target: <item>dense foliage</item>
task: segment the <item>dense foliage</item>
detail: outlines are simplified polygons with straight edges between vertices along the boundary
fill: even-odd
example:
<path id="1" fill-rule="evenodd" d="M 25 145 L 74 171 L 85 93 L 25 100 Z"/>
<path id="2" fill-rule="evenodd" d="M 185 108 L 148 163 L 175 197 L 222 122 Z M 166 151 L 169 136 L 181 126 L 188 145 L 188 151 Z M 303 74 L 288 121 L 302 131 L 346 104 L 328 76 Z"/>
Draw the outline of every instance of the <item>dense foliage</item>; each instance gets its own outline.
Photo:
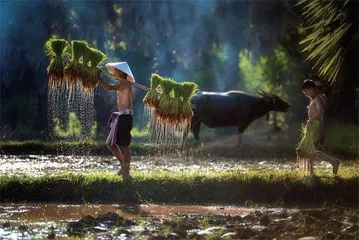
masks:
<path id="1" fill-rule="evenodd" d="M 1 119 L 0 126 L 3 138 L 10 139 L 49 138 L 47 125 L 54 120 L 47 118 L 47 84 L 46 68 L 49 62 L 43 52 L 44 43 L 53 36 L 70 40 L 81 39 L 108 55 L 108 62 L 127 61 L 133 70 L 137 82 L 148 86 L 151 73 L 156 72 L 163 76 L 172 77 L 180 82 L 195 81 L 201 90 L 220 91 L 240 89 L 254 94 L 257 87 L 273 92 L 286 99 L 292 104 L 288 119 L 300 121 L 303 116 L 305 101 L 298 88 L 303 78 L 313 77 L 320 73 L 315 69 L 310 73 L 311 62 L 307 62 L 299 44 L 302 34 L 306 34 L 312 30 L 304 27 L 308 20 L 301 17 L 300 7 L 295 6 L 297 2 L 290 1 L 144 1 L 55 1 L 1 1 L 1 9 Z M 328 116 L 357 122 L 357 109 L 355 105 L 357 98 L 357 44 L 350 44 L 346 55 L 340 77 L 343 83 L 330 89 L 328 93 L 330 108 Z M 95 92 L 95 114 L 99 132 L 105 130 L 109 113 L 117 108 L 114 93 L 107 93 L 100 87 Z M 135 125 L 140 126 L 142 122 L 142 100 L 145 94 L 142 90 L 135 90 Z M 69 116 L 64 116 L 58 120 L 66 125 Z M 313 24 L 320 23 L 321 19 L 313 19 Z M 357 31 L 351 39 L 357 42 Z"/>

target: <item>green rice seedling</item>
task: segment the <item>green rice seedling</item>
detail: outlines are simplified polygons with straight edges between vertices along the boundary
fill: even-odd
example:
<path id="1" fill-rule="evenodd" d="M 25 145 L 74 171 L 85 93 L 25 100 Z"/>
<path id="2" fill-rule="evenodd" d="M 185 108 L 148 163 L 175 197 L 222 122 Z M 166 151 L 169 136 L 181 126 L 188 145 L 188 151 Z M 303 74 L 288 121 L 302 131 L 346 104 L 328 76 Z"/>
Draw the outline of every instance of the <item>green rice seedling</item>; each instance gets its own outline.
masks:
<path id="1" fill-rule="evenodd" d="M 170 114 L 170 118 L 171 122 L 173 125 L 177 125 L 181 123 L 181 121 L 180 117 L 182 113 L 182 108 L 183 96 L 182 98 L 183 92 L 183 88 L 181 84 L 176 82 L 173 88 L 174 96 L 171 108 Z"/>
<path id="2" fill-rule="evenodd" d="M 79 50 L 81 54 L 81 56 L 79 60 L 80 65 L 78 75 L 78 80 L 81 82 L 85 81 L 88 79 L 89 73 L 89 65 L 88 67 L 89 61 L 89 55 L 90 53 L 88 43 L 85 41 L 80 41 L 79 46 Z"/>
<path id="3" fill-rule="evenodd" d="M 315 144 L 315 133 L 316 131 L 319 127 L 319 122 L 315 120 L 312 124 L 312 126 L 311 130 L 305 125 L 303 124 L 301 128 L 301 139 L 296 148 L 297 158 L 298 164 L 302 165 L 304 169 L 304 170 L 308 170 L 313 167 L 311 166 L 313 161 L 309 161 L 317 154 L 317 152 Z"/>
<path id="4" fill-rule="evenodd" d="M 81 44 L 82 50 L 82 59 L 80 59 L 81 65 L 81 74 L 80 79 L 79 79 L 81 83 L 85 83 L 85 86 L 87 86 L 89 77 L 89 69 L 91 64 L 90 60 L 91 56 L 90 58 L 91 53 L 90 48 L 87 44 L 83 44 L 83 43 Z"/>
<path id="5" fill-rule="evenodd" d="M 160 85 L 163 80 L 161 76 L 157 74 L 153 74 L 151 75 L 150 84 L 150 89 L 147 93 L 143 100 L 145 106 L 150 109 L 155 108 L 158 106 L 160 95 L 158 88 L 160 88 Z"/>
<path id="6" fill-rule="evenodd" d="M 50 58 L 50 63 L 47 69 L 47 71 L 49 78 L 49 84 L 51 88 L 59 88 L 61 85 L 63 81 L 64 77 L 64 57 L 66 57 L 66 52 L 68 48 L 68 42 L 64 39 L 51 39 L 46 42 L 45 47 L 45 51 L 46 55 Z"/>
<path id="7" fill-rule="evenodd" d="M 106 55 L 102 52 L 96 49 L 92 48 L 87 48 L 84 52 L 84 69 L 86 69 L 85 73 L 82 79 L 81 78 L 81 82 L 84 88 L 85 92 L 93 92 L 96 87 L 98 83 L 98 79 L 101 72 L 101 71 L 98 67 L 98 65 L 102 63 L 106 58 Z"/>
<path id="8" fill-rule="evenodd" d="M 82 66 L 83 60 L 83 54 L 88 44 L 84 41 L 75 40 L 71 42 L 71 47 L 72 57 L 70 61 L 66 66 L 64 70 L 66 79 L 70 85 L 70 87 L 74 88 L 79 79 L 81 79 L 83 75 L 83 64 Z"/>
<path id="9" fill-rule="evenodd" d="M 182 112 L 181 119 L 181 120 L 184 126 L 190 123 L 192 118 L 193 114 L 191 103 L 191 100 L 195 95 L 199 89 L 197 85 L 198 84 L 196 84 L 192 82 L 184 82 L 185 83 L 182 83 L 183 91 L 182 93 L 183 101 L 181 105 L 182 107 L 181 114 Z"/>
<path id="10" fill-rule="evenodd" d="M 164 78 L 161 83 L 162 94 L 161 95 L 159 99 L 158 107 L 156 109 L 155 114 L 163 123 L 167 124 L 171 123 L 169 121 L 172 104 L 174 95 L 173 94 L 173 88 L 176 83 L 175 81 L 169 78 Z"/>

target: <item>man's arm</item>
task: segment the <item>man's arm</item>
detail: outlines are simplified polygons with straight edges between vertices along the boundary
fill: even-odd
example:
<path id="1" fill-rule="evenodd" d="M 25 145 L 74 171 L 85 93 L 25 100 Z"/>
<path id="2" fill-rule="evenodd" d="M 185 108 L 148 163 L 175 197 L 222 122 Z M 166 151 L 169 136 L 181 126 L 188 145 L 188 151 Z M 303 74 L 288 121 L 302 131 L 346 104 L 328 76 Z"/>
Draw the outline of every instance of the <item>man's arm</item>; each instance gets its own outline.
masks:
<path id="1" fill-rule="evenodd" d="M 124 87 L 123 85 L 124 84 L 120 82 L 116 84 L 111 84 L 107 83 L 104 79 L 100 77 L 99 80 L 100 83 L 105 90 L 110 91 L 117 91 Z"/>

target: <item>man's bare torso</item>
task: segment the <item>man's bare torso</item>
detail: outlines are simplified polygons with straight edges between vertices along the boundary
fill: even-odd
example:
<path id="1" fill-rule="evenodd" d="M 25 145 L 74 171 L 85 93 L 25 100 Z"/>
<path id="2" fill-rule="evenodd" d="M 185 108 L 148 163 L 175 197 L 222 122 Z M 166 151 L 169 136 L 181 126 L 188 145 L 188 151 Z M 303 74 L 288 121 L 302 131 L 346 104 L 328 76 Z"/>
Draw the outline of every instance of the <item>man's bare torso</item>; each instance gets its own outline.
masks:
<path id="1" fill-rule="evenodd" d="M 132 105 L 133 95 L 131 85 L 129 82 L 124 82 L 121 86 L 117 91 L 117 100 L 118 110 L 120 111 L 126 109 L 132 109 Z"/>

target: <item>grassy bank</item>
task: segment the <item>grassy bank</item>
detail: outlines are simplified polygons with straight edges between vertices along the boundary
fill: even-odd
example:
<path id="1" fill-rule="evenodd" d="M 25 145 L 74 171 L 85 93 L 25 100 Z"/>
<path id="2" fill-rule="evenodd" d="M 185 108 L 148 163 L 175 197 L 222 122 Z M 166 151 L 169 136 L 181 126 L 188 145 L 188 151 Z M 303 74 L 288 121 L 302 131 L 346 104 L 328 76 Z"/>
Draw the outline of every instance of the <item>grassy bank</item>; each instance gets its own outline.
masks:
<path id="1" fill-rule="evenodd" d="M 358 200 L 358 185 L 359 175 L 351 168 L 341 169 L 341 177 L 334 178 L 322 172 L 318 172 L 318 177 L 304 177 L 301 172 L 293 171 L 270 172 L 260 171 L 253 171 L 245 173 L 229 172 L 214 172 L 206 175 L 202 174 L 176 173 L 150 173 L 146 175 L 134 172 L 132 180 L 123 181 L 121 177 L 108 173 L 92 173 L 88 175 L 81 175 L 65 174 L 53 176 L 36 177 L 12 176 L 0 176 L 0 192 L 1 202 L 21 202 L 25 201 L 48 202 L 115 203 L 134 203 L 138 202 L 149 203 L 167 203 L 200 204 L 206 203 L 219 204 L 268 204 L 281 205 L 285 204 L 296 205 L 306 204 L 313 205 L 327 205 L 357 206 Z"/>
<path id="2" fill-rule="evenodd" d="M 284 140 L 271 139 L 253 142 L 243 140 L 242 144 L 238 144 L 237 136 L 226 138 L 218 139 L 219 145 L 215 142 L 204 142 L 205 149 L 201 149 L 199 142 L 191 141 L 183 153 L 199 156 L 205 156 L 250 159 L 256 160 L 262 158 L 280 158 L 287 159 L 296 157 L 295 148 L 295 143 Z M 103 141 L 83 142 L 67 142 L 63 141 L 55 142 L 47 142 L 35 140 L 21 142 L 17 141 L 4 141 L 0 142 L 0 153 L 12 155 L 26 155 L 30 154 L 51 155 L 111 155 L 111 153 L 107 148 Z M 157 146 L 153 144 L 136 143 L 132 143 L 130 147 L 133 156 L 152 155 L 162 153 L 171 154 L 180 150 L 172 147 Z M 328 148 L 325 150 L 343 160 L 349 159 L 352 160 L 358 158 L 358 151 L 354 148 L 336 147 Z"/>

